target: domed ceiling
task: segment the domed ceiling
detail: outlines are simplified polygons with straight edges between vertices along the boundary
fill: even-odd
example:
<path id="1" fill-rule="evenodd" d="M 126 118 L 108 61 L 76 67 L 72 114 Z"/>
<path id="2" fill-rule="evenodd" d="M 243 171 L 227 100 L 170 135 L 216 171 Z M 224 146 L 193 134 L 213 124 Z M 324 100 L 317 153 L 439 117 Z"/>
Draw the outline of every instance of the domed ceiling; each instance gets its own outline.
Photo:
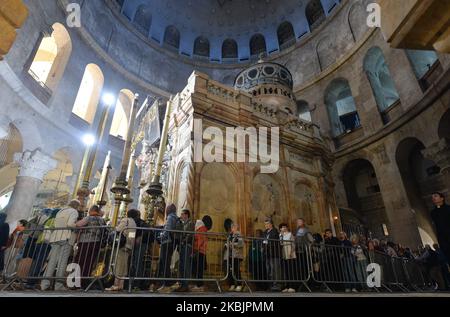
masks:
<path id="1" fill-rule="evenodd" d="M 316 23 L 321 21 L 342 0 L 116 0 L 121 6 L 121 11 L 136 27 L 144 35 L 162 45 L 166 44 L 186 56 L 202 57 L 217 61 L 221 61 L 228 58 L 239 60 L 247 60 L 253 55 L 277 52 L 292 45 L 303 36 L 311 31 Z"/>

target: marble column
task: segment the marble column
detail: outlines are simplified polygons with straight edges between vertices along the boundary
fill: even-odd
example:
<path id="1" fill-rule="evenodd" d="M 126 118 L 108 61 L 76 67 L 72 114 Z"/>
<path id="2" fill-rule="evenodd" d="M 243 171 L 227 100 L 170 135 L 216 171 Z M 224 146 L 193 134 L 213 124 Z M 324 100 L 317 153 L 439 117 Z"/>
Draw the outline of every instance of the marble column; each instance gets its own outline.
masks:
<path id="1" fill-rule="evenodd" d="M 46 154 L 39 149 L 31 151 L 28 150 L 22 153 L 16 153 L 14 157 L 15 161 L 19 166 L 19 173 L 16 179 L 16 183 L 9 203 L 6 209 L 8 223 L 13 223 L 22 219 L 28 219 L 31 215 L 33 205 L 41 184 L 42 184 L 44 177 L 50 170 L 55 169 L 57 165 L 57 161 L 50 156 Z"/>

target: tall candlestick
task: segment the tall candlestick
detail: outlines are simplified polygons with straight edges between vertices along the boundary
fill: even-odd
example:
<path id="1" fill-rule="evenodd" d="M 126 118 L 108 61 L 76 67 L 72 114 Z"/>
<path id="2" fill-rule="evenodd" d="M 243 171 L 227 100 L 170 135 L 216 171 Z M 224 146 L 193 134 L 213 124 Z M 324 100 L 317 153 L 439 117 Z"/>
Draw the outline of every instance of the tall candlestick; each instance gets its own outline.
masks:
<path id="1" fill-rule="evenodd" d="M 106 193 L 106 187 L 107 179 L 109 174 L 109 170 L 111 169 L 110 163 L 111 157 L 111 151 L 108 151 L 102 170 L 101 177 L 95 193 L 95 196 L 94 201 L 100 208 L 105 205 L 106 205 L 105 197 Z"/>
<path id="2" fill-rule="evenodd" d="M 172 95 L 170 99 L 167 103 L 167 105 L 164 122 L 158 155 L 157 160 L 156 167 L 152 182 L 147 190 L 147 193 L 152 196 L 160 196 L 162 193 L 162 186 L 160 183 L 161 170 L 162 170 L 163 157 L 167 147 L 168 133 L 173 101 Z"/>
<path id="3" fill-rule="evenodd" d="M 97 130 L 95 136 L 95 142 L 93 146 L 89 148 L 86 162 L 86 169 L 85 169 L 81 187 L 77 191 L 77 196 L 81 203 L 80 210 L 84 211 L 86 202 L 86 197 L 88 197 L 90 193 L 89 186 L 93 168 L 95 161 L 99 145 L 101 143 L 104 133 L 105 128 L 107 121 L 111 103 L 104 102 L 102 109 L 103 108 L 101 116 Z"/>
<path id="4" fill-rule="evenodd" d="M 135 98 L 132 106 L 127 133 L 127 138 L 124 147 L 122 159 L 122 163 L 119 176 L 115 181 L 114 185 L 111 189 L 111 192 L 115 194 L 114 196 L 115 202 L 114 207 L 114 211 L 112 221 L 112 226 L 117 226 L 118 218 L 120 210 L 120 205 L 124 198 L 123 196 L 130 193 L 130 191 L 128 188 L 128 183 L 126 178 L 127 174 L 128 166 L 130 161 L 130 157 L 133 139 L 133 135 L 136 115 L 138 108 L 138 96 L 136 93 Z"/>

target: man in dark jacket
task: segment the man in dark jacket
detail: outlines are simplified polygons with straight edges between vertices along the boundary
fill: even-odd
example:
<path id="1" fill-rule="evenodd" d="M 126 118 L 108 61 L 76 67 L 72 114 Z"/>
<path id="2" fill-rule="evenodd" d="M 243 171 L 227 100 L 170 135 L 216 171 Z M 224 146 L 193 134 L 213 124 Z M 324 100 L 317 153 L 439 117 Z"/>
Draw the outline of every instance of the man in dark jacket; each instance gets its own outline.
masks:
<path id="1" fill-rule="evenodd" d="M 192 264 L 193 243 L 194 237 L 195 225 L 194 221 L 190 217 L 190 211 L 187 209 L 183 209 L 179 221 L 181 228 L 178 228 L 184 233 L 179 233 L 179 252 L 180 256 L 179 263 L 179 275 L 181 279 L 181 287 L 175 291 L 179 292 L 185 292 L 189 291 L 188 285 L 189 281 L 185 279 L 191 278 Z"/>
<path id="2" fill-rule="evenodd" d="M 281 247 L 279 235 L 278 231 L 274 226 L 272 219 L 268 218 L 264 223 L 266 229 L 264 233 L 263 250 L 263 256 L 266 262 L 266 268 L 268 279 L 273 282 L 270 291 L 277 292 L 282 291 L 278 283 L 281 278 L 281 270 L 280 263 Z"/>
<path id="3" fill-rule="evenodd" d="M 431 217 L 436 229 L 437 236 L 439 244 L 441 249 L 448 259 L 450 259 L 450 206 L 445 203 L 445 196 L 441 193 L 437 192 L 432 195 L 432 201 L 435 207 L 431 212 Z"/>

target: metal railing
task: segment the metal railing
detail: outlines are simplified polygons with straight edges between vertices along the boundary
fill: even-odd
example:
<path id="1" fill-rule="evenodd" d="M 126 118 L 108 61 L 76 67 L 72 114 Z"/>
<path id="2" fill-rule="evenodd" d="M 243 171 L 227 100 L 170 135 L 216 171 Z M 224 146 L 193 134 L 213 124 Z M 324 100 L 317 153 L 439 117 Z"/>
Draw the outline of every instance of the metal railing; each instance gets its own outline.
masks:
<path id="1" fill-rule="evenodd" d="M 7 250 L 5 265 L 1 278 L 7 282 L 2 290 L 20 288 L 28 288 L 33 289 L 39 282 L 41 290 L 47 290 L 54 284 L 55 289 L 66 290 L 66 286 L 70 288 L 82 288 L 88 291 L 97 281 L 103 290 L 102 282 L 110 273 L 111 257 L 116 234 L 110 227 L 99 227 L 61 228 L 50 228 L 31 230 L 26 230 L 16 235 L 12 244 Z"/>
<path id="2" fill-rule="evenodd" d="M 48 228 L 24 231 L 16 235 L 10 247 L 6 250 L 5 267 L 1 275 L 4 285 L 2 290 L 26 288 L 32 289 L 39 284 L 42 290 L 48 289 L 63 290 L 80 288 L 88 292 L 97 283 L 101 290 L 114 279 L 126 284 L 118 290 L 148 290 L 153 285 L 172 290 L 180 289 L 187 291 L 194 289 L 202 289 L 205 283 L 214 284 L 221 293 L 223 283 L 248 290 L 290 291 L 294 290 L 311 292 L 319 287 L 321 291 L 336 292 L 345 290 L 398 292 L 427 291 L 433 290 L 438 282 L 425 264 L 417 260 L 394 257 L 358 246 L 348 247 L 323 244 L 299 243 L 293 240 L 281 240 L 236 236 L 231 237 L 224 234 L 204 232 L 167 230 L 158 228 L 128 228 L 118 231 L 109 227 L 84 227 L 80 228 Z M 377 263 L 381 269 L 381 288 L 369 288 L 367 282 L 367 265 Z"/>

